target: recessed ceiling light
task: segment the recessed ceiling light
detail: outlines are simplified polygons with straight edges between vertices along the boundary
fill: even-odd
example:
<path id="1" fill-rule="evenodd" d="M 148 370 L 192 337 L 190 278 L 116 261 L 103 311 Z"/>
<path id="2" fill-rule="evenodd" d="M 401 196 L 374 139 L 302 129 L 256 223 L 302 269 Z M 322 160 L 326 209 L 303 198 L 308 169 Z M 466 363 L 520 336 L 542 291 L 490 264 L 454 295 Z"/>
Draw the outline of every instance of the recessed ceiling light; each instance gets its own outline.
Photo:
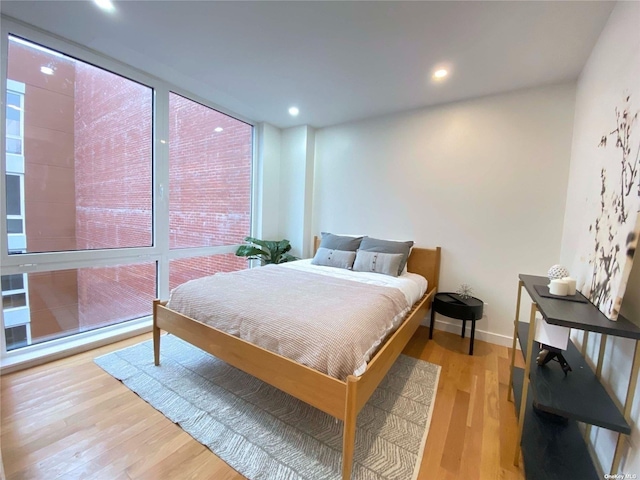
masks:
<path id="1" fill-rule="evenodd" d="M 299 110 L 297 107 L 293 106 L 294 107 L 290 107 L 288 111 L 291 116 L 296 116 L 299 114 Z"/>
<path id="2" fill-rule="evenodd" d="M 115 8 L 111 0 L 94 0 L 94 4 L 95 3 L 103 10 L 110 12 L 115 10 Z"/>
<path id="3" fill-rule="evenodd" d="M 433 78 L 437 79 L 441 79 L 447 76 L 448 75 L 448 71 L 445 69 L 437 69 L 433 74 Z"/>
<path id="4" fill-rule="evenodd" d="M 54 73 L 54 69 L 48 66 L 41 66 L 40 71 L 44 74 L 49 75 L 53 75 Z"/>
<path id="5" fill-rule="evenodd" d="M 218 133 L 223 131 L 223 128 L 221 127 L 217 127 L 213 130 L 216 132 L 218 132 Z"/>

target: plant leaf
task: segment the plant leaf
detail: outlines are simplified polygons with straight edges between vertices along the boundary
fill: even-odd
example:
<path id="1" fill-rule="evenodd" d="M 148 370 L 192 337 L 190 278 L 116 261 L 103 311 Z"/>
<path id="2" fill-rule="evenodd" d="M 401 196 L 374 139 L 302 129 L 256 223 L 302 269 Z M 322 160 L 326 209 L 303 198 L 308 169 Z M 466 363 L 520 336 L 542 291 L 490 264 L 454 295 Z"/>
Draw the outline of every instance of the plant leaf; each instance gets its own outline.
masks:
<path id="1" fill-rule="evenodd" d="M 263 265 L 283 263 L 299 259 L 287 253 L 291 250 L 290 240 L 285 239 L 277 241 L 267 240 L 263 240 L 247 236 L 244 240 L 249 244 L 240 246 L 236 251 L 237 256 L 247 257 L 250 259 L 259 259 Z"/>
<path id="2" fill-rule="evenodd" d="M 257 257 L 262 258 L 268 256 L 268 252 L 263 251 L 263 250 L 252 245 L 240 245 L 236 251 L 236 256 L 247 257 Z"/>
<path id="3" fill-rule="evenodd" d="M 280 258 L 279 262 L 277 263 L 284 263 L 292 261 L 298 260 L 298 257 L 296 257 L 290 254 L 286 253 L 284 253 Z"/>

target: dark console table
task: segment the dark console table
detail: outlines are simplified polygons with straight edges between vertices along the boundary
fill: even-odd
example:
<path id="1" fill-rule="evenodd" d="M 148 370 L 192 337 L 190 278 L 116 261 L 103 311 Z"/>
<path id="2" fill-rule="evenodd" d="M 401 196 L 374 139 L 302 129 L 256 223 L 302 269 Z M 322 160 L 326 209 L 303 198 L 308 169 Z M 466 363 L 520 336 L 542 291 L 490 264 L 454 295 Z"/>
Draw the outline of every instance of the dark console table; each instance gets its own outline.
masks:
<path id="1" fill-rule="evenodd" d="M 519 275 L 509 387 L 509 401 L 515 396 L 515 405 L 519 415 L 518 432 L 518 443 L 522 450 L 526 478 L 545 480 L 573 478 L 594 479 L 600 478 L 589 454 L 586 441 L 592 424 L 620 433 L 609 473 L 618 473 L 622 451 L 622 438 L 631 432 L 631 408 L 640 365 L 640 328 L 621 316 L 615 321 L 611 321 L 590 302 L 581 303 L 540 296 L 534 286 L 549 284 L 549 278 L 529 275 Z M 608 335 L 630 338 L 636 341 L 627 395 L 622 412 L 600 382 L 603 361 Z M 585 331 L 582 352 L 570 341 L 564 355 L 573 370 L 566 375 L 558 366 L 550 364 L 538 366 L 534 359 L 539 350 L 534 343 L 536 312 L 540 313 L 547 323 Z M 595 373 L 587 364 L 584 357 L 588 332 L 603 334 Z M 519 321 L 521 296 L 523 286 L 532 300 L 529 324 Z M 540 411 L 566 418 L 567 422 L 559 423 L 534 412 L 528 400 L 532 400 Z M 525 368 L 521 369 L 514 366 L 517 340 L 525 357 Z M 584 438 L 578 428 L 577 421 L 587 423 Z M 518 464 L 521 451 L 517 448 L 514 463 Z"/>
<path id="2" fill-rule="evenodd" d="M 463 321 L 461 337 L 465 338 L 466 321 L 472 321 L 469 351 L 469 355 L 473 355 L 476 321 L 481 319 L 483 315 L 483 301 L 474 297 L 463 297 L 455 293 L 448 293 L 444 292 L 435 294 L 432 306 L 429 338 L 432 339 L 434 329 L 435 313 L 439 313 L 448 317 Z"/>

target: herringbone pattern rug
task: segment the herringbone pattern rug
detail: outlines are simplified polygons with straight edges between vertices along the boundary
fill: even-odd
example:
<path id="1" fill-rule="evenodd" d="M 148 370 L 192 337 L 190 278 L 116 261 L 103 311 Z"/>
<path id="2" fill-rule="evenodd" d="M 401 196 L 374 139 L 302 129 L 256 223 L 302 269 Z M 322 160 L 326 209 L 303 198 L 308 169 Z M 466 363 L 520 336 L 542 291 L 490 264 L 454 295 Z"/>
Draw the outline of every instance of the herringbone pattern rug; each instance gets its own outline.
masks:
<path id="1" fill-rule="evenodd" d="M 303 479 L 316 480 L 339 479 L 341 470 L 342 422 L 272 387 L 171 335 L 162 337 L 161 366 L 154 367 L 151 340 L 98 358 L 96 363 L 208 448 L 233 468 L 251 480 L 272 479 Z M 401 355 L 359 415 L 353 477 L 360 480 L 395 479 L 412 480 L 418 469 L 431 418 L 440 370 L 439 366 Z"/>

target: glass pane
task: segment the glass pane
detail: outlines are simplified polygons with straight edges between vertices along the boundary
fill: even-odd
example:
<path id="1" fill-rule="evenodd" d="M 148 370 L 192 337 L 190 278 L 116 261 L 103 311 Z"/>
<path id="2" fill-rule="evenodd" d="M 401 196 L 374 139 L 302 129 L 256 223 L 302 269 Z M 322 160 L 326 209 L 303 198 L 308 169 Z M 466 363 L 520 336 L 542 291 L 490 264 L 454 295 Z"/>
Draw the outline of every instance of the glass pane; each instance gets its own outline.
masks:
<path id="1" fill-rule="evenodd" d="M 20 95 L 14 93 L 8 92 L 7 95 L 6 124 L 6 134 L 12 136 L 19 137 L 21 136 L 20 127 L 21 110 L 20 103 Z"/>
<path id="2" fill-rule="evenodd" d="M 22 143 L 20 139 L 10 138 L 6 137 L 6 152 L 12 154 L 18 154 L 18 155 L 22 154 Z"/>
<path id="3" fill-rule="evenodd" d="M 153 300 L 156 296 L 156 263 L 133 265 L 87 268 L 28 274 L 28 296 L 29 318 L 28 327 L 31 333 L 31 343 L 39 343 L 123 322 L 151 314 Z"/>
<path id="4" fill-rule="evenodd" d="M 3 292 L 7 291 L 16 290 L 20 290 L 24 288 L 24 278 L 23 274 L 14 274 L 12 275 L 2 275 L 1 280 L 1 287 Z"/>
<path id="5" fill-rule="evenodd" d="M 7 202 L 6 211 L 7 215 L 21 215 L 21 198 L 20 177 L 17 175 L 6 175 L 6 192 Z"/>
<path id="6" fill-rule="evenodd" d="M 18 294 L 6 295 L 2 297 L 3 303 L 3 308 L 6 309 L 11 308 L 22 307 L 26 306 L 26 293 L 20 293 Z"/>
<path id="7" fill-rule="evenodd" d="M 27 346 L 27 326 L 23 325 L 18 326 L 5 329 L 6 347 L 8 351 Z"/>
<path id="8" fill-rule="evenodd" d="M 11 109 L 15 111 L 20 111 L 20 95 L 19 93 L 9 92 L 11 91 L 7 92 L 7 106 Z M 9 113 L 7 113 L 8 117 Z M 14 118 L 18 118 L 20 117 L 16 117 Z"/>
<path id="9" fill-rule="evenodd" d="M 7 77 L 12 80 L 27 85 L 23 99 L 24 117 L 24 213 L 27 252 L 38 252 L 152 246 L 152 143 L 153 89 L 64 55 L 56 55 L 10 38 Z M 50 65 L 55 73 L 47 76 L 40 71 L 41 65 Z"/>
<path id="10" fill-rule="evenodd" d="M 212 275 L 219 272 L 227 272 L 245 269 L 249 266 L 246 259 L 230 253 L 205 257 L 199 257 L 184 259 L 170 260 L 170 290 L 181 284 L 194 279 Z"/>
<path id="11" fill-rule="evenodd" d="M 175 94 L 171 93 L 169 108 L 170 132 L 170 248 L 213 246 L 241 243 L 250 230 L 252 137 L 252 126 Z"/>
<path id="12" fill-rule="evenodd" d="M 22 234 L 23 232 L 23 223 L 21 219 L 8 219 L 7 222 L 7 232 L 11 234 Z"/>

